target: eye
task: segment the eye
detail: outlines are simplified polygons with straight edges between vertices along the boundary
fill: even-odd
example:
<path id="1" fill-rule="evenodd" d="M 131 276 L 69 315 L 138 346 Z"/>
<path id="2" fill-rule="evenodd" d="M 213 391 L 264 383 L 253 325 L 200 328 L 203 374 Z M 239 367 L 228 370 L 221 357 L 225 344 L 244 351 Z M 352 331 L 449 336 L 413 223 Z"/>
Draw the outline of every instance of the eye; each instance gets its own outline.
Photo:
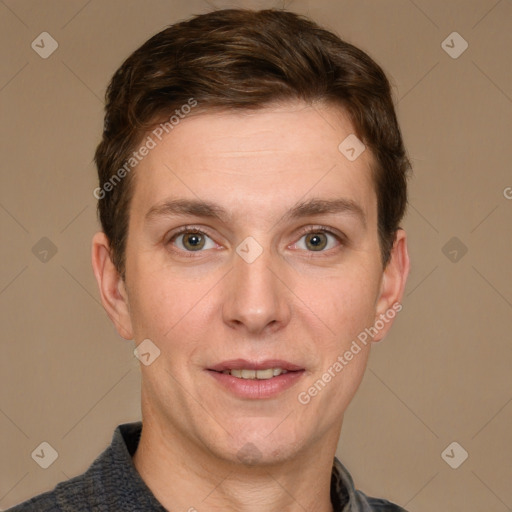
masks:
<path id="1" fill-rule="evenodd" d="M 340 237 L 324 229 L 316 229 L 306 232 L 297 243 L 292 247 L 308 251 L 320 252 L 328 250 L 340 245 Z"/>
<path id="2" fill-rule="evenodd" d="M 216 247 L 215 242 L 205 233 L 199 230 L 193 229 L 187 229 L 173 236 L 168 242 L 175 245 L 179 250 L 190 252 L 198 252 L 204 249 L 211 249 Z"/>

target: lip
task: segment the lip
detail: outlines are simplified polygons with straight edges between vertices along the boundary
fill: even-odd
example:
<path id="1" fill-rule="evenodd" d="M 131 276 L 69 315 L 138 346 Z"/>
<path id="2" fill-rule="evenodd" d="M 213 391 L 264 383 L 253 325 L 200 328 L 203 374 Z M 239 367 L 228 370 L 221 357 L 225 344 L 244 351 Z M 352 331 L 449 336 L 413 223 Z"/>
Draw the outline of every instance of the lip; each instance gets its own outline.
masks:
<path id="1" fill-rule="evenodd" d="M 274 398 L 290 388 L 298 382 L 305 372 L 304 368 L 283 360 L 274 359 L 257 362 L 240 359 L 225 361 L 205 370 L 226 391 L 238 398 L 257 400 Z M 221 372 L 225 370 L 238 369 L 263 370 L 269 368 L 280 368 L 288 372 L 269 379 L 248 379 L 238 378 Z"/>
<path id="2" fill-rule="evenodd" d="M 302 367 L 284 360 L 274 359 L 269 359 L 257 362 L 253 361 L 252 362 L 244 359 L 235 359 L 231 360 L 225 361 L 208 368 L 208 370 L 212 370 L 217 372 L 221 372 L 225 370 L 239 369 L 262 370 L 272 368 L 280 368 L 284 370 L 292 372 L 297 371 L 304 370 L 304 367 Z"/>

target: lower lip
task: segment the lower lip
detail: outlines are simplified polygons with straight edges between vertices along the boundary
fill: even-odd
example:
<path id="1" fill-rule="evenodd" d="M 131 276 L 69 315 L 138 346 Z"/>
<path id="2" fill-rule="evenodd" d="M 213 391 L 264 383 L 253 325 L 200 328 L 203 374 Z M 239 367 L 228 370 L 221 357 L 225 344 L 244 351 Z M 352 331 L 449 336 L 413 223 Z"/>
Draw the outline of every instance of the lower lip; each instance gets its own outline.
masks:
<path id="1" fill-rule="evenodd" d="M 269 379 L 244 379 L 231 376 L 231 375 L 211 370 L 207 370 L 210 375 L 225 388 L 234 395 L 240 398 L 251 399 L 264 399 L 277 397 L 277 395 L 293 386 L 304 374 L 304 370 L 296 371 L 291 371 Z"/>

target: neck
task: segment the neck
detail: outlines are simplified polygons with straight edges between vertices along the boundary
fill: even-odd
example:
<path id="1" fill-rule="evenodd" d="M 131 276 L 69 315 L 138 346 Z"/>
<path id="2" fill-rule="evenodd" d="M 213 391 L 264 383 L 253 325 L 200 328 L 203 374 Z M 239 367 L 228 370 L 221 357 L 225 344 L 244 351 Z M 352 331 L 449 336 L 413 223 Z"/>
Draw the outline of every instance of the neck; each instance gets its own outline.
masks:
<path id="1" fill-rule="evenodd" d="M 144 418 L 142 434 L 133 462 L 140 475 L 160 503 L 169 510 L 182 510 L 193 512 L 204 510 L 230 512 L 252 512 L 264 510 L 270 512 L 305 512 L 333 512 L 330 496 L 330 486 L 333 458 L 340 432 L 323 436 L 316 445 L 305 451 L 292 460 L 271 464 L 251 466 L 220 459 L 202 445 L 182 436 L 171 426 L 160 427 L 157 422 Z"/>

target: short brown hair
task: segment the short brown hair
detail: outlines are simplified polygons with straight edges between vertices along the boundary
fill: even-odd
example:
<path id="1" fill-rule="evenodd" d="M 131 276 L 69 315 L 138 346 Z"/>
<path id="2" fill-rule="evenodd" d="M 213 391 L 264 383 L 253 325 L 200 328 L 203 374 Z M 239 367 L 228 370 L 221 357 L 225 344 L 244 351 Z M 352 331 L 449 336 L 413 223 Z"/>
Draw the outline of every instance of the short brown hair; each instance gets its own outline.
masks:
<path id="1" fill-rule="evenodd" d="M 378 203 L 378 227 L 383 266 L 387 264 L 396 233 L 405 211 L 407 200 L 407 175 L 410 169 L 394 108 L 389 81 L 383 71 L 366 53 L 302 16 L 282 10 L 267 10 L 227 9 L 210 12 L 170 26 L 152 37 L 126 59 L 114 75 L 106 91 L 105 124 L 102 139 L 95 152 L 100 188 L 105 185 L 123 165 L 148 131 L 192 98 L 198 103 L 197 112 L 224 109 L 242 110 L 262 108 L 276 102 L 297 99 L 308 103 L 321 102 L 341 107 L 349 116 L 357 136 L 371 151 L 376 163 L 373 176 Z M 98 212 L 102 227 L 111 244 L 111 258 L 119 272 L 124 276 L 130 200 L 133 194 L 133 174 L 122 173 L 127 175 L 98 200 Z"/>

